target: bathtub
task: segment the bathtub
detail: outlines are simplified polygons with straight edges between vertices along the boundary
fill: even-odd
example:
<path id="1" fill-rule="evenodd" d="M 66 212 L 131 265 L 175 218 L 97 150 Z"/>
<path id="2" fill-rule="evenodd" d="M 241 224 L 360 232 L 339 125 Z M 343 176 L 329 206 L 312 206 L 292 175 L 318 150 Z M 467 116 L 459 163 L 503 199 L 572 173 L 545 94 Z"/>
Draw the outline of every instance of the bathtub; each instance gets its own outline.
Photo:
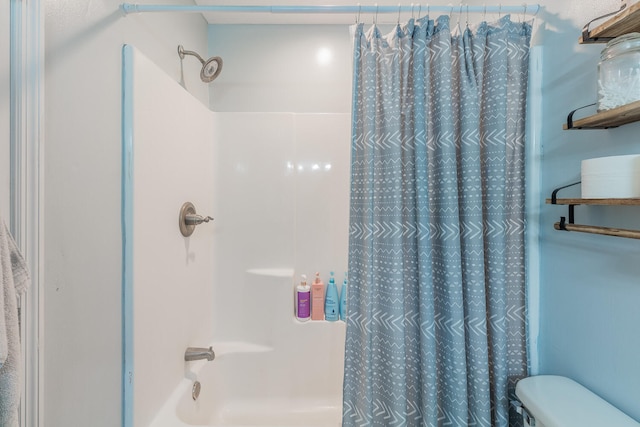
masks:
<path id="1" fill-rule="evenodd" d="M 168 427 L 199 426 L 222 427 L 341 427 L 341 414 L 342 408 L 341 393 L 334 393 L 338 386 L 341 391 L 342 377 L 341 365 L 331 366 L 333 362 L 321 357 L 313 359 L 314 368 L 308 360 L 303 360 L 294 354 L 280 353 L 271 347 L 245 342 L 213 342 L 212 346 L 216 354 L 215 360 L 210 362 L 205 361 L 185 362 L 185 375 L 173 391 L 153 420 L 150 427 Z M 194 401 L 192 397 L 192 389 L 195 381 L 200 381 L 201 389 L 198 399 Z M 340 328 L 344 337 L 344 323 L 330 328 Z M 317 325 L 304 325 L 311 328 Z M 334 390 L 331 394 L 326 390 Z"/>

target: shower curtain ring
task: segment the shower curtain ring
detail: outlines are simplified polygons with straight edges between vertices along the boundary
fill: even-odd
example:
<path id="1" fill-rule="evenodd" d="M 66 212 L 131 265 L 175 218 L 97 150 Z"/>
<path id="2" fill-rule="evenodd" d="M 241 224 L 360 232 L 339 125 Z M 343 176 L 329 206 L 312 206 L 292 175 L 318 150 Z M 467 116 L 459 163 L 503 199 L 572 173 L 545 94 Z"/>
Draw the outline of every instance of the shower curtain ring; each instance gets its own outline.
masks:
<path id="1" fill-rule="evenodd" d="M 360 2 L 359 4 L 358 2 L 358 9 L 356 17 L 356 24 L 359 24 L 360 22 L 361 6 Z"/>
<path id="2" fill-rule="evenodd" d="M 469 5 L 467 2 L 466 9 L 466 27 L 468 30 L 469 26 Z"/>
<path id="3" fill-rule="evenodd" d="M 487 8 L 486 4 L 487 3 L 483 4 L 483 21 L 486 21 L 486 12 Z"/>
<path id="4" fill-rule="evenodd" d="M 499 3 L 499 19 L 501 19 L 501 3 Z"/>
<path id="5" fill-rule="evenodd" d="M 401 12 L 401 3 L 399 3 L 398 6 L 398 13 L 397 22 L 398 26 L 400 24 Z"/>
<path id="6" fill-rule="evenodd" d="M 378 5 L 379 4 L 375 3 L 375 12 L 374 21 L 374 25 L 377 25 L 378 19 Z"/>

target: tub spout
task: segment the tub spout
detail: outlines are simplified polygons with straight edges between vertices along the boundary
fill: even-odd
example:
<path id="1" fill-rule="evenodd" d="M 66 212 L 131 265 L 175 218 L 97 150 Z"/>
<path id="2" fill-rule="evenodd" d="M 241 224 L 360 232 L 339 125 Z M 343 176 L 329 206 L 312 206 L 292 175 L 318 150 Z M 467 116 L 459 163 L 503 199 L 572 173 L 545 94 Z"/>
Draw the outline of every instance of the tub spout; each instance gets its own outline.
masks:
<path id="1" fill-rule="evenodd" d="M 190 347 L 185 350 L 184 361 L 190 361 L 201 360 L 205 359 L 212 362 L 215 358 L 215 354 L 212 347 L 206 348 L 202 348 Z"/>

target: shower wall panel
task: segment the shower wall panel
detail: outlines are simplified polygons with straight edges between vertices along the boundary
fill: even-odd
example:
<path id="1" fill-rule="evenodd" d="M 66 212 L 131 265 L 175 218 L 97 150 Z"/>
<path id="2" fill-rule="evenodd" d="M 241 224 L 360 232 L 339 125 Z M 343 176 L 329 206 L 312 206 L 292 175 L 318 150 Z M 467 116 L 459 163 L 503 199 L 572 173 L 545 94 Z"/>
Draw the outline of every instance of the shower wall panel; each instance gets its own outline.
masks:
<path id="1" fill-rule="evenodd" d="M 178 215 L 183 202 L 191 201 L 201 214 L 214 216 L 213 160 L 214 146 L 212 113 L 202 104 L 143 55 L 131 47 L 125 47 L 125 66 L 131 75 L 132 102 L 131 107 L 131 139 L 128 144 L 125 134 L 125 186 L 129 186 L 129 197 L 125 196 L 125 239 L 131 238 L 131 250 L 125 264 L 125 303 L 126 353 L 131 374 L 125 412 L 136 427 L 147 426 L 164 401 L 184 375 L 184 352 L 188 346 L 206 346 L 212 341 L 213 259 L 213 228 L 211 223 L 199 225 L 190 237 L 182 237 L 178 225 Z M 129 371 L 124 378 L 129 381 Z"/>
<path id="2" fill-rule="evenodd" d="M 219 196 L 214 201 L 216 237 L 216 245 L 214 274 L 217 285 L 215 298 L 216 318 L 224 322 L 216 322 L 216 339 L 224 341 L 235 340 L 256 342 L 265 338 L 261 327 L 268 323 L 252 308 L 258 293 L 246 288 L 247 270 L 270 270 L 273 275 L 290 276 L 289 272 L 293 267 L 294 252 L 295 190 L 294 173 L 286 164 L 293 161 L 294 148 L 293 131 L 293 115 L 274 113 L 239 114 L 231 113 L 215 113 L 215 140 L 220 142 L 216 145 L 214 183 L 216 192 Z M 265 307 L 271 306 L 275 303 L 270 297 L 262 302 Z"/>
<path id="3" fill-rule="evenodd" d="M 209 25 L 209 55 L 220 55 L 224 60 L 224 70 L 214 84 L 210 85 L 210 105 L 215 112 L 280 112 L 311 113 L 351 113 L 351 95 L 352 40 L 348 25 L 217 25 Z"/>
<path id="4" fill-rule="evenodd" d="M 294 123 L 296 192 L 295 197 L 295 259 L 294 264 L 298 273 L 306 273 L 310 279 L 313 271 L 321 271 L 325 280 L 329 271 L 335 271 L 336 281 L 340 287 L 347 267 L 349 206 L 350 174 L 350 114 L 296 114 Z"/>
<path id="5" fill-rule="evenodd" d="M 336 271 L 336 280 L 340 288 L 347 266 L 350 121 L 349 114 L 237 113 L 215 113 L 216 164 L 215 169 L 215 269 L 214 325 L 216 340 L 246 341 L 271 348 L 281 356 L 275 359 L 272 372 L 279 372 L 279 380 L 263 384 L 276 395 L 335 399 L 340 405 L 343 368 L 344 322 L 298 322 L 294 317 L 294 284 L 300 281 L 300 274 L 307 274 L 309 284 L 317 270 L 326 284 L 330 271 Z"/>

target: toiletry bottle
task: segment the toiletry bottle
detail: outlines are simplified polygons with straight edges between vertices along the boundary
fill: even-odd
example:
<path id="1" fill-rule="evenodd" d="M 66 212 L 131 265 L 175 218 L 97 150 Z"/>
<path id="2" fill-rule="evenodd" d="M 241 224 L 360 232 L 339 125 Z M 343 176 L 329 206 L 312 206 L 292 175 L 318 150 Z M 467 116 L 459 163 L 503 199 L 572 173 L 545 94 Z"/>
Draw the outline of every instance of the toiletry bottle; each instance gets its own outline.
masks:
<path id="1" fill-rule="evenodd" d="M 334 273 L 332 271 L 330 274 L 331 276 L 327 287 L 325 299 L 325 320 L 330 321 L 337 321 L 339 318 L 339 297 L 334 277 Z"/>
<path id="2" fill-rule="evenodd" d="M 311 320 L 324 320 L 324 284 L 321 280 L 317 272 L 314 282 L 311 287 L 311 296 L 312 300 L 311 311 Z"/>
<path id="3" fill-rule="evenodd" d="M 345 276 L 341 290 L 341 292 L 339 308 L 340 319 L 344 321 L 346 320 L 347 308 L 347 273 L 345 273 Z"/>
<path id="4" fill-rule="evenodd" d="M 301 280 L 300 284 L 296 288 L 296 318 L 300 321 L 307 321 L 310 319 L 311 297 L 311 288 L 307 284 L 307 279 L 305 274 L 301 275 Z"/>

